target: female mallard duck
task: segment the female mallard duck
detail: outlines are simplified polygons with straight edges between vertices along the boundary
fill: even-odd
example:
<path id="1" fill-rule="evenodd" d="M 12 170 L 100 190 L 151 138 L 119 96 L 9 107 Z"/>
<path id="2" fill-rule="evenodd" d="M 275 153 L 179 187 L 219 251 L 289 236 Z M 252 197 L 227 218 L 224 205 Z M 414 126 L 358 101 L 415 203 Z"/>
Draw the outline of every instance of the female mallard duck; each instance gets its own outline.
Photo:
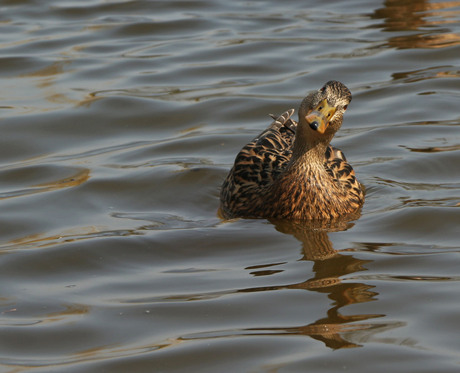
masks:
<path id="1" fill-rule="evenodd" d="M 269 127 L 243 148 L 237 156 L 234 165 L 223 184 L 220 197 L 221 201 L 221 212 L 225 217 L 274 218 L 297 220 L 331 220 L 358 212 L 364 201 L 363 188 L 356 178 L 352 168 L 341 151 L 329 145 L 334 135 L 341 126 L 344 113 L 352 97 L 348 88 L 339 81 L 329 81 L 319 90 L 308 95 L 302 102 L 299 109 L 299 123 L 290 119 L 295 109 L 289 110 L 277 117 Z"/>

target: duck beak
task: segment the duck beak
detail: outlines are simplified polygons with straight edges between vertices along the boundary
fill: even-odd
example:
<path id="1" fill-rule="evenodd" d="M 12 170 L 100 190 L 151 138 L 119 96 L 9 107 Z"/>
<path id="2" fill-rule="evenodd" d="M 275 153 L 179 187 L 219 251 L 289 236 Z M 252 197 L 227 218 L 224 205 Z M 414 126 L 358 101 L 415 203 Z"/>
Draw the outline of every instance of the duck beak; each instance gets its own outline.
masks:
<path id="1" fill-rule="evenodd" d="M 313 109 L 305 118 L 309 124 L 311 128 L 321 134 L 324 134 L 329 124 L 330 119 L 335 114 L 336 108 L 329 105 L 326 99 L 325 99 L 319 103 L 316 108 Z"/>

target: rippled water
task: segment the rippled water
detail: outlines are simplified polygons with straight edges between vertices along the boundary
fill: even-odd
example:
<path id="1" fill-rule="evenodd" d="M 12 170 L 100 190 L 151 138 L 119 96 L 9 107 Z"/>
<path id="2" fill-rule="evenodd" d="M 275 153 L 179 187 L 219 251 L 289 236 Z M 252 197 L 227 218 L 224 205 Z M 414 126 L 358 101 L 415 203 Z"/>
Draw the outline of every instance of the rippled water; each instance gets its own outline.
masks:
<path id="1" fill-rule="evenodd" d="M 0 5 L 0 220 L 0 370 L 7 372 L 157 372 L 191 371 L 202 372 L 370 372 L 458 372 L 460 368 L 459 272 L 460 262 L 460 1 L 273 1 L 214 1 L 4 0 Z M 268 115 L 296 107 L 305 93 L 332 79 L 343 81 L 355 96 L 333 145 L 342 149 L 368 191 L 361 218 L 340 231 L 319 231 L 305 225 L 242 219 L 226 222 L 217 217 L 219 188 L 239 149 L 270 123 Z"/>

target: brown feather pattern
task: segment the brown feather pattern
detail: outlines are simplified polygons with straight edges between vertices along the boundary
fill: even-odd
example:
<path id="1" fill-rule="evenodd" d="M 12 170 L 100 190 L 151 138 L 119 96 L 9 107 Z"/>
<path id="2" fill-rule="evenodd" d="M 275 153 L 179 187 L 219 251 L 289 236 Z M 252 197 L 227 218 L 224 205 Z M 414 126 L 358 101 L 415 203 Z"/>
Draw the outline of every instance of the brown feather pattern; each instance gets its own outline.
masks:
<path id="1" fill-rule="evenodd" d="M 221 191 L 221 211 L 224 217 L 271 218 L 279 218 L 295 220 L 332 220 L 358 211 L 364 201 L 363 188 L 356 178 L 352 168 L 341 151 L 333 147 L 326 141 L 320 161 L 298 160 L 293 154 L 294 145 L 299 123 L 291 119 L 295 109 L 290 109 L 275 119 L 266 130 L 242 148 L 235 160 L 234 165 L 224 182 Z M 341 124 L 342 116 L 337 119 L 339 129 Z"/>

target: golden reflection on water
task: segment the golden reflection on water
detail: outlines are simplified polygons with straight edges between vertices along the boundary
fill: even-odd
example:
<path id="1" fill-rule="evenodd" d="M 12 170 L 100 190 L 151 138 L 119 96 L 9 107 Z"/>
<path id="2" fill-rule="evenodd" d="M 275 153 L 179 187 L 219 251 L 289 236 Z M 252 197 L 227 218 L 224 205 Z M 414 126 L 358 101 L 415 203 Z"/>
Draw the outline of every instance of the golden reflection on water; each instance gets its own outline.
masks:
<path id="1" fill-rule="evenodd" d="M 65 67 L 71 65 L 70 61 L 56 61 L 51 64 L 43 68 L 25 74 L 19 75 L 20 78 L 24 78 L 29 80 L 33 80 L 37 88 L 44 91 L 44 96 L 46 100 L 52 103 L 59 104 L 72 103 L 75 101 L 71 99 L 65 94 L 61 92 L 56 83 L 56 79 L 62 74 L 72 72 Z"/>
<path id="2" fill-rule="evenodd" d="M 85 168 L 77 169 L 75 174 L 68 177 L 63 178 L 44 183 L 32 185 L 23 189 L 13 191 L 4 193 L 0 193 L 0 200 L 18 197 L 40 193 L 53 191 L 78 186 L 86 182 L 90 177 L 90 170 Z"/>
<path id="3" fill-rule="evenodd" d="M 34 187 L 42 188 L 46 191 L 50 191 L 60 189 L 71 187 L 75 187 L 80 185 L 89 180 L 90 174 L 90 170 L 85 168 L 79 170 L 72 176 L 50 182 L 35 185 Z"/>
<path id="4" fill-rule="evenodd" d="M 59 105 L 70 104 L 79 107 L 84 106 L 88 107 L 92 103 L 100 99 L 101 98 L 92 93 L 85 94 L 83 98 L 79 98 L 77 99 L 71 98 L 68 91 L 63 92 L 57 80 L 61 75 L 72 74 L 76 70 L 71 68 L 72 64 L 71 60 L 60 60 L 54 62 L 49 65 L 34 71 L 18 75 L 19 78 L 23 78 L 27 80 L 32 80 L 37 88 L 43 92 L 43 96 L 48 102 Z M 52 107 L 53 108 L 43 109 L 40 111 L 46 111 L 53 110 L 56 108 Z M 74 88 L 73 91 L 77 91 Z"/>
<path id="5" fill-rule="evenodd" d="M 460 78 L 460 70 L 453 70 L 451 66 L 444 66 L 442 67 L 434 67 L 424 69 L 420 69 L 411 71 L 397 72 L 391 74 L 394 81 L 402 80 L 406 83 L 411 83 L 431 79 L 454 78 Z M 423 94 L 428 94 L 431 92 L 426 92 Z"/>
<path id="6" fill-rule="evenodd" d="M 61 311 L 53 312 L 49 313 L 43 316 L 41 323 L 50 323 L 62 321 L 68 321 L 69 317 L 76 316 L 80 317 L 85 315 L 89 313 L 91 309 L 91 307 L 87 305 L 77 304 L 73 304 L 69 305 L 64 305 L 65 309 Z"/>
<path id="7" fill-rule="evenodd" d="M 51 77 L 62 74 L 66 72 L 65 67 L 66 65 L 70 66 L 70 61 L 56 61 L 51 64 L 43 68 L 27 73 L 19 75 L 19 77 L 27 78 L 34 77 Z M 43 87 L 49 85 L 45 82 L 43 82 Z"/>
<path id="8" fill-rule="evenodd" d="M 460 10 L 448 10 L 460 6 L 460 1 L 456 1 L 433 3 L 426 0 L 417 0 L 406 2 L 402 2 L 398 0 L 388 0 L 384 2 L 384 7 L 376 10 L 371 18 L 384 19 L 383 30 L 392 32 L 397 31 L 424 31 L 421 33 L 411 34 L 388 38 L 388 46 L 401 49 L 414 48 L 442 48 L 455 45 L 460 44 L 460 35 L 455 33 L 448 32 L 444 29 L 436 26 L 458 22 L 458 18 L 460 14 Z"/>
<path id="9" fill-rule="evenodd" d="M 91 239 L 95 237 L 120 236 L 134 235 L 139 234 L 134 229 L 130 230 L 117 230 L 109 229 L 104 226 L 96 226 L 85 226 L 68 229 L 62 231 L 57 234 L 48 235 L 44 233 L 40 233 L 32 234 L 10 240 L 0 244 L 0 248 L 6 252 L 10 248 L 14 250 L 23 249 L 41 249 L 54 246 L 59 244 Z"/>

